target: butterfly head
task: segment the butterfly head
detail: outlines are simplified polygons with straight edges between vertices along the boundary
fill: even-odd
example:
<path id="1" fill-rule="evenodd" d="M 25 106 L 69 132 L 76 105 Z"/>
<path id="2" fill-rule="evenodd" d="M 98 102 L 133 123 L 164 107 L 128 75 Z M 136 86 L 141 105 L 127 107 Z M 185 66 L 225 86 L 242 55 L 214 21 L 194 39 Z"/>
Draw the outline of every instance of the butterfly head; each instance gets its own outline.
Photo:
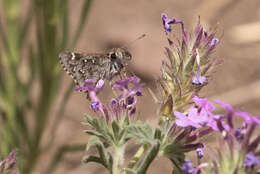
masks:
<path id="1" fill-rule="evenodd" d="M 132 57 L 129 51 L 125 48 L 121 48 L 123 47 L 119 48 L 115 48 L 110 51 L 108 55 L 109 60 L 110 58 L 111 63 L 108 77 L 109 79 L 113 77 L 114 75 L 118 74 L 121 70 L 122 69 L 127 66 L 128 61 L 130 61 Z"/>
<path id="2" fill-rule="evenodd" d="M 122 63 L 126 63 L 126 61 L 130 61 L 132 57 L 131 53 L 125 48 L 121 47 L 122 48 L 116 48 L 112 49 L 109 53 L 109 57 L 112 61 L 114 60 L 118 60 L 122 62 Z"/>

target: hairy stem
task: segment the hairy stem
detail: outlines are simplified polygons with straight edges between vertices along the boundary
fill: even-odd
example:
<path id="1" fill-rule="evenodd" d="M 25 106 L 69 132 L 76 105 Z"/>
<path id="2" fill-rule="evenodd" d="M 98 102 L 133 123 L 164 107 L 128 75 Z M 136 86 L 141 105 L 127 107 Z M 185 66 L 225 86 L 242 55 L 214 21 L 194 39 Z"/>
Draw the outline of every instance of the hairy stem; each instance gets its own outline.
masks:
<path id="1" fill-rule="evenodd" d="M 113 165 L 112 174 L 120 174 L 122 170 L 121 168 L 123 164 L 124 160 L 124 158 L 125 146 L 123 145 L 119 147 L 115 147 L 114 156 Z"/>

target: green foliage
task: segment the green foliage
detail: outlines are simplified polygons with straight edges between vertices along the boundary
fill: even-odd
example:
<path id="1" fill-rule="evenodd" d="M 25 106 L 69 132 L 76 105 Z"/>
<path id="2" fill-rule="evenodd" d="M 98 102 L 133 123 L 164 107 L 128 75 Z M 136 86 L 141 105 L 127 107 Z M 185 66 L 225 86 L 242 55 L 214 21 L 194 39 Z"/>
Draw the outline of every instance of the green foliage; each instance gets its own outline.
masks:
<path id="1" fill-rule="evenodd" d="M 92 155 L 84 157 L 83 162 L 87 163 L 91 162 L 95 162 L 101 164 L 110 171 L 110 173 L 116 174 L 121 172 L 128 173 L 145 174 L 149 166 L 159 152 L 160 148 L 160 144 L 159 139 L 162 138 L 162 133 L 160 129 L 155 129 L 154 133 L 150 125 L 139 122 L 137 123 L 132 123 L 127 115 L 121 120 L 114 120 L 108 123 L 103 116 L 96 118 L 86 115 L 85 117 L 86 121 L 85 125 L 90 128 L 84 132 L 92 136 L 88 139 L 87 150 L 93 147 L 97 149 L 99 156 L 94 156 Z M 142 145 L 145 149 L 141 154 L 141 156 L 134 156 L 126 168 L 122 167 L 122 160 L 124 157 L 124 151 L 126 144 L 126 142 L 131 139 L 135 139 L 136 144 Z M 112 155 L 107 148 L 107 147 L 111 146 L 113 150 Z M 122 168 L 122 171 L 118 171 L 118 169 Z"/>
<path id="2" fill-rule="evenodd" d="M 0 135 L 1 139 L 0 144 L 0 154 L 4 156 L 9 153 L 12 149 L 19 148 L 19 155 L 22 159 L 20 165 L 20 173 L 24 173 L 28 174 L 32 172 L 38 160 L 42 153 L 48 151 L 52 146 L 56 129 L 62 117 L 64 109 L 73 85 L 69 86 L 59 108 L 52 129 L 52 133 L 47 144 L 43 144 L 42 139 L 43 134 L 46 130 L 48 120 L 61 86 L 62 75 L 59 63 L 58 54 L 65 49 L 72 48 L 75 46 L 84 28 L 91 5 L 92 0 L 85 0 L 81 10 L 81 16 L 79 20 L 76 33 L 71 37 L 69 34 L 70 21 L 69 20 L 69 0 L 31 0 L 28 8 L 24 9 L 23 1 L 15 0 L 5 0 L 0 2 L 2 9 L 0 27 L 0 125 Z M 20 16 L 20 10 L 26 10 L 25 18 Z M 26 69 L 27 73 L 21 73 L 21 69 Z M 39 91 L 35 90 L 36 83 L 39 87 Z M 72 38 L 72 43 L 69 42 L 69 38 Z M 52 164 L 50 168 L 56 168 Z M 33 23 L 35 27 L 35 32 L 33 29 Z M 34 98 L 36 91 L 37 95 Z M 33 121 L 33 126 L 30 125 Z"/>

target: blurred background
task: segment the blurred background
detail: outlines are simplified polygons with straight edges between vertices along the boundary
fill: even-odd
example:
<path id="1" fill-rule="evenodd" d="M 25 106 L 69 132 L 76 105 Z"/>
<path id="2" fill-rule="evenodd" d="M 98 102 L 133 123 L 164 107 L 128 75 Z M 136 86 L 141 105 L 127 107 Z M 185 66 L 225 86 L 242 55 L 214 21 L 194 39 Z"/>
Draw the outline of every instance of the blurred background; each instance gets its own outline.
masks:
<path id="1" fill-rule="evenodd" d="M 105 52 L 111 48 L 128 44 L 144 33 L 148 36 L 131 44 L 128 48 L 134 57 L 128 68 L 141 78 L 156 92 L 154 80 L 159 75 L 161 62 L 164 58 L 164 47 L 168 45 L 162 25 L 161 13 L 167 13 L 169 17 L 173 17 L 184 21 L 188 30 L 192 30 L 200 16 L 202 25 L 208 28 L 218 25 L 221 38 L 221 43 L 214 55 L 224 61 L 217 69 L 210 80 L 209 85 L 202 90 L 201 96 L 206 96 L 212 101 L 216 99 L 229 103 L 235 107 L 255 115 L 260 115 L 260 0 L 188 0 L 184 1 L 170 0 L 131 0 L 111 0 L 107 1 L 89 0 L 0 0 L 0 6 L 0 108 L 0 156 L 6 156 L 13 148 L 18 149 L 19 158 L 21 162 L 20 168 L 22 174 L 74 173 L 78 174 L 89 173 L 98 174 L 105 173 L 102 167 L 95 164 L 82 164 L 81 159 L 85 153 L 85 145 L 88 139 L 87 135 L 82 132 L 85 128 L 81 125 L 84 113 L 91 113 L 88 102 L 83 94 L 74 92 L 71 78 L 64 73 L 59 64 L 58 55 L 60 51 L 71 50 L 91 53 L 100 52 Z M 140 104 L 138 109 L 137 118 L 151 123 L 155 125 L 157 121 L 156 114 L 156 105 L 151 99 L 150 94 L 146 91 L 143 97 L 139 99 Z M 155 161 L 148 173 L 170 173 L 168 160 L 160 159 Z M 135 147 L 128 147 L 127 154 L 133 154 Z M 108 101 L 112 95 L 103 96 L 104 101 Z"/>

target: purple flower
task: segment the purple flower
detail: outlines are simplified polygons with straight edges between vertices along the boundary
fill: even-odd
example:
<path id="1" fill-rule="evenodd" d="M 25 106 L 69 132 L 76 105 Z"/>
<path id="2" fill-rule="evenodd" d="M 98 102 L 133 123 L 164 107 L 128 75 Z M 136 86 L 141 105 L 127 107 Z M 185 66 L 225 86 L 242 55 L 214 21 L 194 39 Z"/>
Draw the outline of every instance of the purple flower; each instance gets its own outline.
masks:
<path id="1" fill-rule="evenodd" d="M 238 128 L 235 130 L 235 134 L 234 134 L 237 140 L 239 141 L 243 140 L 244 136 L 244 133 L 245 129 L 244 132 L 242 128 Z"/>
<path id="2" fill-rule="evenodd" d="M 201 125 L 199 124 L 197 118 L 196 120 L 197 114 L 197 109 L 195 108 L 191 108 L 189 111 L 188 116 L 187 116 L 184 114 L 177 111 L 174 111 L 174 114 L 176 117 L 175 123 L 179 126 L 182 127 L 186 127 L 191 126 L 195 128 L 201 128 Z"/>
<path id="3" fill-rule="evenodd" d="M 119 80 L 115 82 L 115 86 L 114 84 L 113 87 L 118 89 L 123 92 L 116 98 L 116 99 L 118 103 L 120 103 L 121 110 L 123 108 L 125 108 L 127 111 L 128 109 L 128 114 L 130 115 L 134 114 L 136 110 L 137 96 L 142 96 L 142 90 L 145 85 L 144 83 L 141 83 L 140 79 L 136 77 L 131 77 L 123 80 Z"/>
<path id="4" fill-rule="evenodd" d="M 91 108 L 95 111 L 99 110 L 99 102 L 97 102 L 93 101 L 91 105 Z"/>
<path id="5" fill-rule="evenodd" d="M 258 118 L 259 117 L 255 117 L 250 114 L 246 112 L 242 112 L 238 110 L 234 109 L 233 108 L 230 104 L 216 100 L 215 102 L 219 105 L 225 108 L 227 111 L 228 112 L 227 115 L 229 117 L 237 116 L 242 118 L 245 122 L 247 124 L 253 124 L 253 123 L 257 125 L 259 128 L 260 126 L 260 122 Z M 229 123 L 231 127 L 232 126 L 233 128 L 233 124 Z M 228 118 L 230 119 L 229 121 L 233 118 Z"/>
<path id="6" fill-rule="evenodd" d="M 161 16 L 162 18 L 164 29 L 166 33 L 167 34 L 171 32 L 172 31 L 170 23 L 171 24 L 183 23 L 181 21 L 173 18 L 174 19 L 169 19 L 166 14 L 163 13 Z"/>
<path id="7" fill-rule="evenodd" d="M 252 167 L 260 164 L 260 159 L 259 161 L 258 157 L 254 156 L 252 153 L 248 153 L 246 156 L 244 164 L 245 167 Z"/>
<path id="8" fill-rule="evenodd" d="M 234 149 L 234 146 L 230 146 L 231 150 L 240 150 L 240 151 L 248 154 L 246 158 L 245 165 L 249 166 L 254 161 L 260 161 L 253 158 L 252 154 L 256 152 L 259 145 L 260 139 L 260 135 L 256 133 L 256 137 L 252 137 L 254 136 L 254 132 L 257 131 L 257 127 L 260 127 L 260 125 L 258 121 L 258 117 L 255 117 L 246 112 L 242 112 L 233 108 L 232 107 L 232 106 L 227 103 L 216 101 L 216 103 L 223 107 L 227 110 L 227 113 L 221 116 L 222 120 L 222 121 L 218 120 L 218 125 L 217 123 L 218 128 L 223 134 L 225 139 L 224 140 L 228 142 L 233 142 L 229 144 L 234 144 L 235 141 L 239 146 L 240 144 L 241 149 Z M 244 122 L 243 121 L 242 127 L 236 128 L 237 123 L 235 125 L 234 118 L 238 117 L 242 118 Z"/>
<path id="9" fill-rule="evenodd" d="M 179 126 L 182 127 L 186 127 L 191 126 L 195 128 L 209 127 L 215 131 L 219 131 L 219 129 L 217 123 L 220 119 L 221 117 L 217 115 L 215 115 L 210 111 L 213 111 L 215 108 L 211 103 L 206 100 L 206 98 L 200 98 L 196 96 L 194 96 L 193 99 L 196 105 L 196 107 L 194 106 L 189 109 L 187 117 L 185 114 L 175 111 L 174 112 L 175 117 L 176 115 L 176 119 L 175 123 Z"/>
<path id="10" fill-rule="evenodd" d="M 86 80 L 84 85 L 77 88 L 74 90 L 79 91 L 88 92 L 93 91 L 97 92 L 102 90 L 104 85 L 104 80 L 100 79 L 102 80 L 100 80 L 96 83 L 91 79 L 87 79 L 89 80 Z"/>
<path id="11" fill-rule="evenodd" d="M 213 38 L 215 39 L 212 39 L 209 45 L 210 48 L 213 49 L 218 45 L 220 41 L 219 40 L 218 38 Z"/>
<path id="12" fill-rule="evenodd" d="M 203 151 L 203 149 L 201 148 L 197 148 L 196 150 L 198 158 L 200 159 L 204 156 Z"/>
<path id="13" fill-rule="evenodd" d="M 204 108 L 199 110 L 198 108 L 193 107 L 189 109 L 188 116 L 185 115 L 185 114 L 175 111 L 174 114 L 176 116 L 176 120 L 175 122 L 178 126 L 182 127 L 186 127 L 191 126 L 195 128 L 201 128 L 206 126 L 210 127 L 214 130 L 216 130 L 216 122 L 214 119 L 214 115 L 209 115 Z"/>
<path id="14" fill-rule="evenodd" d="M 202 56 L 202 57 L 206 57 L 215 50 L 216 47 L 220 42 L 218 38 L 213 38 L 215 34 L 212 34 L 210 35 L 206 38 L 204 39 L 206 43 L 206 49 Z"/>
<path id="15" fill-rule="evenodd" d="M 208 102 L 206 98 L 199 98 L 198 96 L 194 96 L 192 99 L 195 103 L 195 104 L 201 108 L 207 110 L 205 111 L 209 113 L 215 109 L 215 106 L 213 105 L 209 102 Z"/>
<path id="16" fill-rule="evenodd" d="M 193 84 L 198 85 L 203 85 L 207 80 L 205 76 L 201 76 L 200 62 L 200 58 L 198 49 L 196 49 L 197 55 L 196 54 L 197 68 L 198 66 L 197 74 L 193 77 L 192 82 Z"/>
<path id="17" fill-rule="evenodd" d="M 102 103 L 99 98 L 98 98 L 96 93 L 102 90 L 104 85 L 104 80 L 100 79 L 96 84 L 92 79 L 87 79 L 89 80 L 86 80 L 84 85 L 79 87 L 74 90 L 79 91 L 89 92 L 88 93 L 88 94 L 91 100 L 91 107 L 95 112 L 99 110 L 108 120 L 108 116 L 107 111 L 103 104 Z"/>
<path id="18" fill-rule="evenodd" d="M 193 174 L 192 162 L 189 160 L 187 160 L 182 166 L 182 170 L 183 174 Z"/>
<path id="19" fill-rule="evenodd" d="M 197 174 L 199 172 L 202 167 L 206 167 L 208 165 L 205 163 L 201 164 L 198 166 L 194 168 L 192 168 L 192 162 L 189 160 L 187 160 L 182 166 L 182 174 Z"/>

